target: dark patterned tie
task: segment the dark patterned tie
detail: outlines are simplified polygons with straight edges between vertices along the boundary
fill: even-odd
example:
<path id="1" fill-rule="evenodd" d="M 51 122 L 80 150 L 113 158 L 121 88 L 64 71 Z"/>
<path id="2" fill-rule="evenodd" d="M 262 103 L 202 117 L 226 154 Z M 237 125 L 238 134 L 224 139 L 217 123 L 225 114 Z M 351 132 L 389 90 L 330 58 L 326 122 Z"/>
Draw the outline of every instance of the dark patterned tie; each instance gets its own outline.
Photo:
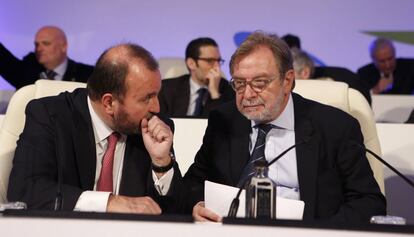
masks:
<path id="1" fill-rule="evenodd" d="M 46 75 L 47 79 L 54 80 L 56 75 L 58 74 L 56 72 L 52 70 L 48 70 L 46 73 Z"/>
<path id="2" fill-rule="evenodd" d="M 238 183 L 238 187 L 240 187 L 244 184 L 245 180 L 250 178 L 254 173 L 255 171 L 254 166 L 254 162 L 258 160 L 264 159 L 265 161 L 265 149 L 266 137 L 269 131 L 275 126 L 271 124 L 260 124 L 255 126 L 258 128 L 258 133 L 255 146 L 253 150 L 250 158 L 247 165 L 245 167 Z"/>
<path id="3" fill-rule="evenodd" d="M 203 101 L 204 97 L 207 92 L 207 89 L 205 88 L 201 88 L 197 90 L 197 92 L 198 96 L 196 100 L 195 110 L 194 111 L 193 116 L 200 116 L 202 115 L 203 105 Z"/>
<path id="4" fill-rule="evenodd" d="M 108 145 L 103 157 L 102 162 L 102 166 L 99 179 L 97 185 L 97 191 L 102 191 L 113 192 L 113 168 L 114 154 L 117 142 L 120 137 L 120 133 L 114 132 L 112 134 L 107 137 L 108 143 Z"/>

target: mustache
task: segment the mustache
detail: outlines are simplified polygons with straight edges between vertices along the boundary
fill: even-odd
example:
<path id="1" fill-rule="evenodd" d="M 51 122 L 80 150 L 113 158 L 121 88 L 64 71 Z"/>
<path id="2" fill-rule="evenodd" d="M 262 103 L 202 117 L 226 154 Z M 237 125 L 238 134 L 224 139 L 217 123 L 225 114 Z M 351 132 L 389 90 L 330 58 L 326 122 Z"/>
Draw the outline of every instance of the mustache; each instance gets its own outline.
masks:
<path id="1" fill-rule="evenodd" d="M 263 105 L 264 103 L 264 102 L 261 98 L 257 98 L 255 99 L 250 100 L 244 99 L 242 100 L 241 103 L 242 106 L 252 106 Z"/>

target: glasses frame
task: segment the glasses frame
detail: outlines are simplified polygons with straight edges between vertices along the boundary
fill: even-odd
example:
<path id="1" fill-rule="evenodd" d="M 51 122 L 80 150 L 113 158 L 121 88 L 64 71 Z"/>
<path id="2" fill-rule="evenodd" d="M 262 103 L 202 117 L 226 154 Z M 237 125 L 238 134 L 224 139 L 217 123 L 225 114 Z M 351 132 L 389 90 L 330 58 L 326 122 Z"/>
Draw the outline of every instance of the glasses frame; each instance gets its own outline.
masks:
<path id="1" fill-rule="evenodd" d="M 240 80 L 244 81 L 245 85 L 241 88 L 237 89 L 235 85 L 235 79 L 233 78 L 231 78 L 230 83 L 231 86 L 236 93 L 244 93 L 247 87 L 247 85 L 249 85 L 251 89 L 257 93 L 261 93 L 262 92 L 268 87 L 270 83 L 277 79 L 278 77 L 277 75 L 273 75 L 275 76 L 268 77 L 264 79 L 261 79 L 260 80 L 265 81 L 265 86 L 264 84 L 263 88 L 259 89 L 251 84 L 255 81 L 260 79 L 255 79 L 249 81 L 241 79 Z"/>
<path id="2" fill-rule="evenodd" d="M 219 65 L 223 65 L 225 61 L 224 59 L 220 58 L 216 59 L 218 58 L 207 58 L 199 57 L 195 59 L 197 60 L 201 60 L 206 62 L 210 65 L 215 65 L 213 64 L 217 62 Z"/>

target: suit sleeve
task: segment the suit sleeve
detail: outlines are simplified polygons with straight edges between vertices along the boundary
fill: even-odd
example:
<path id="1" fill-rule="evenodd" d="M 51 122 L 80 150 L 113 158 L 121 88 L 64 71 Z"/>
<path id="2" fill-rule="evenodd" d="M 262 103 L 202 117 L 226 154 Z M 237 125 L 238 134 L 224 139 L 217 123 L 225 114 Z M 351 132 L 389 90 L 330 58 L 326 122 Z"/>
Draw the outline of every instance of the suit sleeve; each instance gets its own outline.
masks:
<path id="1" fill-rule="evenodd" d="M 14 56 L 8 49 L 4 47 L 4 45 L 0 43 L 0 75 L 11 84 L 16 87 L 21 87 L 19 80 L 22 80 L 24 71 L 22 70 L 23 66 L 23 62 Z"/>
<path id="2" fill-rule="evenodd" d="M 56 130 L 46 105 L 38 100 L 34 100 L 27 105 L 26 112 L 26 121 L 24 129 L 18 141 L 13 162 L 13 167 L 10 176 L 8 191 L 8 201 L 25 201 L 30 209 L 53 209 L 53 204 L 57 193 L 58 183 L 57 185 L 58 174 L 56 149 Z M 82 192 L 80 188 L 62 183 L 63 205 L 62 210 L 73 210 L 77 200 Z"/>
<path id="3" fill-rule="evenodd" d="M 334 221 L 346 222 L 368 222 L 371 216 L 378 215 L 386 215 L 386 203 L 385 198 L 382 194 L 376 181 L 365 154 L 365 151 L 355 144 L 363 144 L 363 139 L 359 124 L 353 119 L 345 134 L 339 147 L 339 149 L 336 164 L 339 170 L 339 174 L 342 178 L 342 182 L 344 202 L 340 206 L 336 214 L 330 219 Z"/>

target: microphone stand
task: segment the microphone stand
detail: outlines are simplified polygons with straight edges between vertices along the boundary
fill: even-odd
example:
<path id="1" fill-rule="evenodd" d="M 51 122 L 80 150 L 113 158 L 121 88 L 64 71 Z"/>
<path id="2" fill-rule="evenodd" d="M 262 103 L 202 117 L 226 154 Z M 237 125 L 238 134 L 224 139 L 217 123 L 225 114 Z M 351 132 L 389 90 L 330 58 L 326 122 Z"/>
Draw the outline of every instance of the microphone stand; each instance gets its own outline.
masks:
<path id="1" fill-rule="evenodd" d="M 55 195 L 53 210 L 56 211 L 60 211 L 62 208 L 63 198 L 62 191 L 63 171 L 62 162 L 63 162 L 61 157 L 59 156 L 64 153 L 62 153 L 60 148 L 61 146 L 59 142 L 57 134 L 58 132 L 58 128 L 57 123 L 54 116 L 52 114 L 51 119 L 55 127 L 55 132 L 54 136 L 55 144 L 55 150 L 57 166 L 57 171 L 58 175 L 57 180 L 57 186 L 56 197 Z"/>
<path id="2" fill-rule="evenodd" d="M 374 156 L 374 157 L 391 170 L 405 181 L 412 187 L 414 188 L 414 182 L 409 179 L 404 175 L 401 173 L 395 168 L 388 163 L 375 153 L 367 148 L 357 143 L 354 143 L 358 146 L 363 149 L 367 152 Z"/>

